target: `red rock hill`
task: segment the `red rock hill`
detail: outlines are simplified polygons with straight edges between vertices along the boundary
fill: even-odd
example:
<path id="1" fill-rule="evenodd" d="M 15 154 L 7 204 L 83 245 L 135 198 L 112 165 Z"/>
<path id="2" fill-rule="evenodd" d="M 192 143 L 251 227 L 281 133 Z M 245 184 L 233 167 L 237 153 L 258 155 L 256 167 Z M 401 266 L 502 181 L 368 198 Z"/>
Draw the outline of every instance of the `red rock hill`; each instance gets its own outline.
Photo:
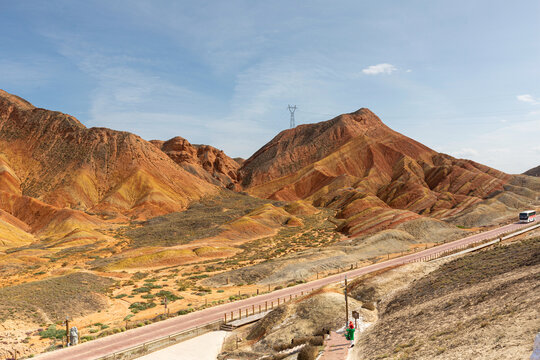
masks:
<path id="1" fill-rule="evenodd" d="M 237 176 L 237 172 L 240 165 L 237 161 L 227 156 L 223 151 L 208 145 L 193 145 L 183 138 L 178 136 L 166 141 L 152 140 L 151 142 L 170 157 L 176 163 L 189 172 L 210 183 L 231 189 L 236 189 L 238 181 Z"/>
<path id="2" fill-rule="evenodd" d="M 15 189 L 13 177 L 19 178 L 20 194 L 58 208 L 70 208 L 95 212 L 114 212 L 125 215 L 145 218 L 169 212 L 182 210 L 191 202 L 207 194 L 217 191 L 216 187 L 183 169 L 152 144 L 131 133 L 116 131 L 104 128 L 87 128 L 73 117 L 59 112 L 36 108 L 26 101 L 0 90 L 0 152 L 9 164 L 10 172 L 3 171 L 4 177 L 0 176 L 0 190 Z"/>
<path id="3" fill-rule="evenodd" d="M 344 230 L 352 235 L 370 229 L 369 220 L 387 218 L 386 226 L 416 218 L 421 214 L 442 218 L 454 215 L 503 188 L 512 176 L 469 160 L 456 159 L 448 155 L 439 153 L 389 128 L 370 110 L 363 108 L 353 113 L 341 115 L 331 120 L 315 124 L 303 125 L 282 132 L 243 163 L 240 169 L 241 183 L 251 194 L 261 197 L 282 200 L 309 199 L 317 205 L 332 206 L 340 210 L 340 216 L 347 220 Z"/>

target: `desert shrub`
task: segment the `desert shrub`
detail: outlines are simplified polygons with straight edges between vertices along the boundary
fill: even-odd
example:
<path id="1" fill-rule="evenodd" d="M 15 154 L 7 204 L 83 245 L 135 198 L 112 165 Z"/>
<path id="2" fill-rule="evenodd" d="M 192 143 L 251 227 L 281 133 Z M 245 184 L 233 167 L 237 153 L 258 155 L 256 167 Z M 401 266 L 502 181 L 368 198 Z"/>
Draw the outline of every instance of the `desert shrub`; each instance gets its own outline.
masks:
<path id="1" fill-rule="evenodd" d="M 376 308 L 375 304 L 372 302 L 366 302 L 362 304 L 362 308 L 372 311 L 374 311 Z"/>
<path id="2" fill-rule="evenodd" d="M 300 351 L 297 358 L 299 360 L 315 360 L 317 356 L 318 352 L 317 348 L 311 345 L 305 345 Z"/>
<path id="3" fill-rule="evenodd" d="M 173 302 L 180 299 L 184 299 L 183 298 L 182 296 L 178 296 L 169 291 L 163 290 L 162 290 L 155 294 L 156 297 L 163 298 L 168 298 L 166 299 L 170 302 Z"/>
<path id="4" fill-rule="evenodd" d="M 314 336 L 310 336 L 293 338 L 290 343 L 284 343 L 274 346 L 275 351 L 279 352 L 296 347 L 300 345 L 306 344 L 314 346 L 322 346 L 324 343 L 324 337 L 321 335 Z"/>
<path id="5" fill-rule="evenodd" d="M 155 303 L 151 302 L 144 303 L 142 302 L 135 302 L 130 305 L 129 308 L 134 314 L 138 313 L 140 311 L 155 307 L 156 305 Z"/>
<path id="6" fill-rule="evenodd" d="M 107 330 L 102 332 L 97 336 L 99 338 L 111 335 L 113 332 L 111 330 Z"/>
<path id="7" fill-rule="evenodd" d="M 329 335 L 330 334 L 330 330 L 329 330 L 325 328 L 321 328 L 321 329 L 315 332 L 314 336 L 322 336 L 324 338 L 325 335 Z"/>
<path id="8" fill-rule="evenodd" d="M 309 341 L 309 344 L 315 346 L 322 346 L 324 343 L 324 336 L 312 336 Z"/>
<path id="9" fill-rule="evenodd" d="M 124 293 L 121 294 L 117 295 L 113 298 L 118 299 L 120 299 L 129 295 L 126 294 Z"/>
<path id="10" fill-rule="evenodd" d="M 183 315 L 193 312 L 194 310 L 193 308 L 190 308 L 186 309 L 182 309 L 177 312 L 178 315 Z"/>
<path id="11" fill-rule="evenodd" d="M 150 287 L 144 286 L 143 287 L 137 288 L 132 290 L 132 294 L 137 294 L 145 292 L 150 293 L 151 289 Z"/>
<path id="12" fill-rule="evenodd" d="M 47 329 L 40 332 L 39 333 L 40 337 L 43 338 L 57 339 L 61 339 L 66 335 L 66 331 L 62 329 L 56 329 L 56 325 L 52 324 L 54 325 L 50 325 Z"/>
<path id="13" fill-rule="evenodd" d="M 163 286 L 162 285 L 158 285 L 151 283 L 144 283 L 144 287 L 146 287 L 152 289 L 161 289 Z"/>
<path id="14" fill-rule="evenodd" d="M 190 281 L 184 280 L 177 280 L 177 282 L 176 282 L 178 286 L 178 291 L 185 291 L 189 288 L 193 287 L 194 285 L 194 283 Z"/>
<path id="15" fill-rule="evenodd" d="M 207 278 L 210 276 L 206 274 L 201 274 L 203 275 L 195 275 L 188 277 L 188 280 L 198 280 L 202 279 Z"/>

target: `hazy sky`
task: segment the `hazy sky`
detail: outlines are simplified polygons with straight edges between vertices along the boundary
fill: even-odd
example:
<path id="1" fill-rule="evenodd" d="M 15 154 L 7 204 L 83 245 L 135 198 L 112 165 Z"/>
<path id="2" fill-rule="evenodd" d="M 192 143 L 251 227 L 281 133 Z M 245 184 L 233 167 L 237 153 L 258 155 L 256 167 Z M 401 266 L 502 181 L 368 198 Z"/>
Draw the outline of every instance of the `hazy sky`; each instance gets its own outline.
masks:
<path id="1" fill-rule="evenodd" d="M 179 134 L 193 143 L 207 143 L 222 149 L 231 156 L 247 157 L 289 125 L 288 104 L 297 104 L 296 124 L 318 122 L 365 106 L 378 114 L 387 125 L 439 151 L 474 160 L 511 173 L 519 173 L 540 164 L 540 1 L 264 1 L 113 1 L 22 1 L 0 0 L 0 88 L 25 98 L 37 106 L 72 114 L 88 126 L 101 126 L 134 132 L 146 139 L 167 139 Z"/>

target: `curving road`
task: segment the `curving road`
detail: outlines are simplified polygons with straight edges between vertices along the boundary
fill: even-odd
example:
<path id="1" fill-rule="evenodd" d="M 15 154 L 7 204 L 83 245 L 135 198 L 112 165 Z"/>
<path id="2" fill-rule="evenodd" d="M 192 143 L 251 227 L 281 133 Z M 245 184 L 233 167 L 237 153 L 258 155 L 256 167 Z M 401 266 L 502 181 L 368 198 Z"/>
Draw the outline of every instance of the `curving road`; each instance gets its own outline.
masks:
<path id="1" fill-rule="evenodd" d="M 225 313 L 229 316 L 232 310 L 237 317 L 239 308 L 244 315 L 246 308 L 251 313 L 254 306 L 257 310 L 260 304 L 264 309 L 265 303 L 269 306 L 273 302 L 276 306 L 278 297 L 281 302 L 288 300 L 293 296 L 303 294 L 326 285 L 342 281 L 345 277 L 352 278 L 375 271 L 415 261 L 420 261 L 434 257 L 443 252 L 462 248 L 474 243 L 489 239 L 500 237 L 504 234 L 514 232 L 530 225 L 515 223 L 464 238 L 411 254 L 331 276 L 247 299 L 206 309 L 152 324 L 71 347 L 40 355 L 35 359 L 44 360 L 62 359 L 77 360 L 89 360 L 112 354 L 137 345 L 164 337 L 192 328 L 223 319 Z"/>

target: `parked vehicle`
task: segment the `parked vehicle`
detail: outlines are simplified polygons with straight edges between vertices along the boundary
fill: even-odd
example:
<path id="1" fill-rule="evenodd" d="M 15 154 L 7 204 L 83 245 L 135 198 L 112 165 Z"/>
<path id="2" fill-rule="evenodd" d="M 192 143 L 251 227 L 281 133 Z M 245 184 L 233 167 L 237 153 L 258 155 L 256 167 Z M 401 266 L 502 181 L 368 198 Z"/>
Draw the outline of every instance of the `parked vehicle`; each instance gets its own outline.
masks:
<path id="1" fill-rule="evenodd" d="M 525 223 L 532 222 L 536 220 L 536 211 L 534 210 L 530 210 L 522 212 L 519 215 L 519 221 L 523 223 Z"/>

